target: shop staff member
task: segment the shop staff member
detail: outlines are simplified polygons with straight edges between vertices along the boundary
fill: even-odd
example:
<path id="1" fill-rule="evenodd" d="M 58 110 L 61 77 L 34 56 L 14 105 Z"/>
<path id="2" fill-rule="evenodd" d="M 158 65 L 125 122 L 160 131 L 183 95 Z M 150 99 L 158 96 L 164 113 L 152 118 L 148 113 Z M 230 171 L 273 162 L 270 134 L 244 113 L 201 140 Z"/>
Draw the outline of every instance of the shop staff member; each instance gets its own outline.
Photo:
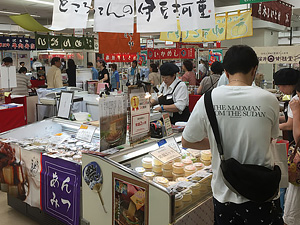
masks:
<path id="1" fill-rule="evenodd" d="M 174 124 L 179 121 L 184 121 L 184 122 L 188 121 L 190 114 L 188 106 L 189 104 L 189 97 L 187 87 L 184 82 L 182 82 L 176 77 L 176 73 L 180 70 L 175 64 L 169 63 L 165 63 L 160 67 L 160 71 L 163 82 L 158 93 L 162 94 L 157 98 L 153 98 L 151 101 L 152 106 L 159 104 L 160 106 L 154 109 L 161 112 L 165 111 L 170 114 L 171 123 Z"/>
<path id="2" fill-rule="evenodd" d="M 128 85 L 126 86 L 130 85 L 134 85 L 138 78 L 137 79 L 138 73 L 137 62 L 138 61 L 134 60 L 132 62 L 132 66 L 133 67 L 129 68 L 128 72 L 127 83 Z"/>
<path id="3" fill-rule="evenodd" d="M 46 75 L 48 88 L 59 88 L 63 87 L 63 85 L 61 73 L 60 66 L 61 68 L 61 62 L 59 57 L 53 57 L 51 61 L 51 67 Z"/>
<path id="4" fill-rule="evenodd" d="M 106 62 L 102 60 L 98 61 L 97 62 L 97 66 L 100 68 L 98 80 L 102 83 L 106 83 L 110 84 L 109 73 L 107 69 L 106 68 Z"/>
<path id="5" fill-rule="evenodd" d="M 92 79 L 94 80 L 98 80 L 98 70 L 97 72 L 96 68 L 93 67 L 93 63 L 92 62 L 88 62 L 87 64 L 87 68 L 91 68 L 92 74 Z"/>

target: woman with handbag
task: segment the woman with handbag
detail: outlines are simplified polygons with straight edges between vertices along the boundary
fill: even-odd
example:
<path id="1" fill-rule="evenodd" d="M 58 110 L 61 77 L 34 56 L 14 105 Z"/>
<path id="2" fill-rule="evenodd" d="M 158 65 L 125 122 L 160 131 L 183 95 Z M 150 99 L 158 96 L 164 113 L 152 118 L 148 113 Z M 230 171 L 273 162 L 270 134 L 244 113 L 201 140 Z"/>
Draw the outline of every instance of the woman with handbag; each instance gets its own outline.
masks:
<path id="1" fill-rule="evenodd" d="M 289 154 L 289 184 L 286 195 L 284 213 L 284 220 L 285 224 L 290 225 L 300 225 L 300 165 L 300 158 L 299 149 L 296 147 L 294 151 Z M 299 145 L 300 137 L 300 103 L 299 99 L 300 93 L 300 82 L 298 82 L 295 87 L 296 92 L 298 97 L 290 101 L 289 105 L 291 110 L 291 114 L 293 117 L 293 136 L 296 141 L 297 139 L 297 146 Z"/>

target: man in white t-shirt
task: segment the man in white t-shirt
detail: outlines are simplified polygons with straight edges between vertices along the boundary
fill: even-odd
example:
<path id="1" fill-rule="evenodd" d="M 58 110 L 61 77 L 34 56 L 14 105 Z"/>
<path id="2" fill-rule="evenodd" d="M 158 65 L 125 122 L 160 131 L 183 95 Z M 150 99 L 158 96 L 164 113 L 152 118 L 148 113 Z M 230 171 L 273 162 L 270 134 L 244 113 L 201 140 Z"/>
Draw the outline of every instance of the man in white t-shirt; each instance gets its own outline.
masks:
<path id="1" fill-rule="evenodd" d="M 234 158 L 241 163 L 261 165 L 272 169 L 274 163 L 269 145 L 272 138 L 277 138 L 279 134 L 279 105 L 277 99 L 270 93 L 262 89 L 251 86 L 258 66 L 258 59 L 256 54 L 251 47 L 240 45 L 242 46 L 232 46 L 227 52 L 224 58 L 224 69 L 229 81 L 228 85 L 215 88 L 212 92 L 212 99 L 219 127 L 221 139 L 224 151 L 225 159 Z M 201 150 L 210 148 L 212 152 L 212 172 L 213 170 L 212 186 L 214 201 L 214 213 L 215 225 L 244 224 L 284 224 L 280 212 L 279 199 L 264 203 L 259 203 L 253 202 L 238 194 L 230 190 L 223 181 L 222 174 L 220 167 L 220 158 L 215 139 L 204 105 L 204 98 L 202 97 L 197 103 L 186 126 L 182 136 L 182 143 L 183 147 L 197 149 Z"/>

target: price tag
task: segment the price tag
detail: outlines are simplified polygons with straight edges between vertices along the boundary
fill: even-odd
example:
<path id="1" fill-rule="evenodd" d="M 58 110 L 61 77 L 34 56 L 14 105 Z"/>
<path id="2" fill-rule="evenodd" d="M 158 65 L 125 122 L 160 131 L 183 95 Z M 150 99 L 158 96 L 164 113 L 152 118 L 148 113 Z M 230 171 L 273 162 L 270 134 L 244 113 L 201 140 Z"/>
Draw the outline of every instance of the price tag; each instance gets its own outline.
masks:
<path id="1" fill-rule="evenodd" d="M 173 132 L 172 127 L 169 115 L 168 113 L 165 113 L 162 115 L 166 131 L 168 137 L 169 136 L 173 134 Z"/>
<path id="2" fill-rule="evenodd" d="M 163 163 L 165 164 L 166 163 L 177 158 L 181 157 L 181 154 L 177 152 L 177 151 L 170 147 L 166 145 L 167 146 L 163 146 L 157 150 L 150 153 L 151 155 L 159 160 Z"/>
<path id="3" fill-rule="evenodd" d="M 93 135 L 96 129 L 96 127 L 92 126 L 85 125 L 81 125 L 77 133 L 76 138 L 77 139 L 88 142 L 91 142 L 93 137 Z"/>

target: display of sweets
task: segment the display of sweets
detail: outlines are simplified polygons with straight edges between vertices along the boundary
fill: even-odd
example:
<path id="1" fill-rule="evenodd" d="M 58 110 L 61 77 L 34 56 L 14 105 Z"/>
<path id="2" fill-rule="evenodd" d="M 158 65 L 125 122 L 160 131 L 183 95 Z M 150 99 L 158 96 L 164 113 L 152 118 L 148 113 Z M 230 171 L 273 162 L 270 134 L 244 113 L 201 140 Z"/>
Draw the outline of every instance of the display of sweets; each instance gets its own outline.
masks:
<path id="1" fill-rule="evenodd" d="M 149 157 L 146 157 L 142 159 L 142 166 L 146 169 L 152 169 L 152 165 L 153 159 Z"/>
<path id="2" fill-rule="evenodd" d="M 197 168 L 193 165 L 188 165 L 184 167 L 185 177 L 186 175 L 186 177 L 191 175 L 197 171 Z"/>
<path id="3" fill-rule="evenodd" d="M 204 168 L 204 164 L 199 162 L 195 163 L 194 162 L 194 166 L 198 169 L 196 170 L 200 170 Z"/>
<path id="4" fill-rule="evenodd" d="M 168 187 L 169 185 L 169 180 L 167 178 L 159 176 L 155 177 L 154 177 L 153 181 L 165 187 Z"/>

